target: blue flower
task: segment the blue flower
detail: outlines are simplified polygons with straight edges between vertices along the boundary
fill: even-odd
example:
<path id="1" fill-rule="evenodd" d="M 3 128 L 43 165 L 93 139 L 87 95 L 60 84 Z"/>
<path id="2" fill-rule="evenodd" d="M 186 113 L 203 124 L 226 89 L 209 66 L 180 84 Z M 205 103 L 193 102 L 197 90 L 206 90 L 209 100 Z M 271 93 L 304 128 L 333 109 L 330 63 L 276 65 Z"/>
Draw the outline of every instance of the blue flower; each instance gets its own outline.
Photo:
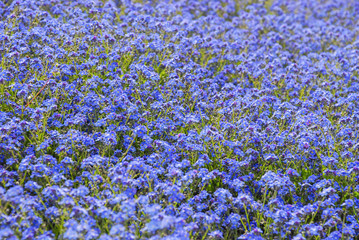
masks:
<path id="1" fill-rule="evenodd" d="M 42 188 L 41 187 L 37 182 L 32 181 L 28 181 L 27 183 L 26 181 L 25 188 L 28 189 L 30 191 L 35 191 Z"/>
<path id="2" fill-rule="evenodd" d="M 221 231 L 217 230 L 214 230 L 216 231 L 211 231 L 213 232 L 209 233 L 209 237 L 211 237 L 213 239 L 223 239 L 223 233 Z"/>

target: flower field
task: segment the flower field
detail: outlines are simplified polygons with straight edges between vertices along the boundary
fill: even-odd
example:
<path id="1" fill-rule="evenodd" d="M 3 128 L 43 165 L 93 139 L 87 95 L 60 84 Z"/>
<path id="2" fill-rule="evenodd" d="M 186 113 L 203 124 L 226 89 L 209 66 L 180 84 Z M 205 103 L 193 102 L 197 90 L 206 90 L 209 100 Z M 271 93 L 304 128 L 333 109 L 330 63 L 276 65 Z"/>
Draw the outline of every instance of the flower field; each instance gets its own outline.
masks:
<path id="1" fill-rule="evenodd" d="M 10 0 L 0 2 L 0 239 L 86 239 L 169 239 L 177 240 L 194 239 L 297 239 L 359 239 L 359 0 L 152 0 Z"/>

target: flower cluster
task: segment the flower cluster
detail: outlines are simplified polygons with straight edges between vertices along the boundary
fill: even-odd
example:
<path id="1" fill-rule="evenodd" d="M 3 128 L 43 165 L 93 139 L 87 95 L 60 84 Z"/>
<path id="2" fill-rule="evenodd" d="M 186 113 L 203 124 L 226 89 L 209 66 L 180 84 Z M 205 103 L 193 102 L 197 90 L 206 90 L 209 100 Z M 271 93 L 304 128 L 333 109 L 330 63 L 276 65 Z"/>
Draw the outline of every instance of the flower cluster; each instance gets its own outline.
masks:
<path id="1" fill-rule="evenodd" d="M 171 1 L 89 0 L 15 0 L 0 2 L 0 239 L 244 239 L 355 239 L 359 237 L 359 40 L 359 2 L 347 0 L 280 0 L 262 1 L 240 0 L 175 0 Z"/>

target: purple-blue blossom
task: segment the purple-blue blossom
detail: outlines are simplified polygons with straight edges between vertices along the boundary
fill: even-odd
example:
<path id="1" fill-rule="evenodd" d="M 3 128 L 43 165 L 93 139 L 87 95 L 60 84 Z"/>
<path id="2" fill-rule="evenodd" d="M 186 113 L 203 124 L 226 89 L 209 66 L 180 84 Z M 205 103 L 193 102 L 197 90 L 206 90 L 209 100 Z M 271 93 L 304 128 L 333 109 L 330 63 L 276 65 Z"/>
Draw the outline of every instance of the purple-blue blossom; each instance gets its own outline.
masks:
<path id="1" fill-rule="evenodd" d="M 344 239 L 357 239 L 359 235 L 359 160 L 358 124 L 359 120 L 358 46 L 359 4 L 355 1 L 324 1 L 296 0 L 248 1 L 222 0 L 187 1 L 69 0 L 43 1 L 26 0 L 0 2 L 0 239 Z"/>

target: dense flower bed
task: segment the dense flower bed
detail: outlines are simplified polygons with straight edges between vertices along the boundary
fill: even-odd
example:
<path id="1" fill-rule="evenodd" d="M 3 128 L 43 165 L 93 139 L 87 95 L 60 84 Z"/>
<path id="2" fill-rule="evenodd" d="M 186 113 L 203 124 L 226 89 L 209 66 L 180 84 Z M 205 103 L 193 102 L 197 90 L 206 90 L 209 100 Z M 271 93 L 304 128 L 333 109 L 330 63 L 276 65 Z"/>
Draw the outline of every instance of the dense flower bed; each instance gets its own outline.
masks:
<path id="1" fill-rule="evenodd" d="M 275 0 L 263 2 L 246 0 L 116 1 L 58 0 L 13 0 L 0 3 L 0 239 L 238 239 L 353 239 L 358 237 L 359 191 L 359 131 L 359 49 L 359 2 L 347 0 Z"/>

